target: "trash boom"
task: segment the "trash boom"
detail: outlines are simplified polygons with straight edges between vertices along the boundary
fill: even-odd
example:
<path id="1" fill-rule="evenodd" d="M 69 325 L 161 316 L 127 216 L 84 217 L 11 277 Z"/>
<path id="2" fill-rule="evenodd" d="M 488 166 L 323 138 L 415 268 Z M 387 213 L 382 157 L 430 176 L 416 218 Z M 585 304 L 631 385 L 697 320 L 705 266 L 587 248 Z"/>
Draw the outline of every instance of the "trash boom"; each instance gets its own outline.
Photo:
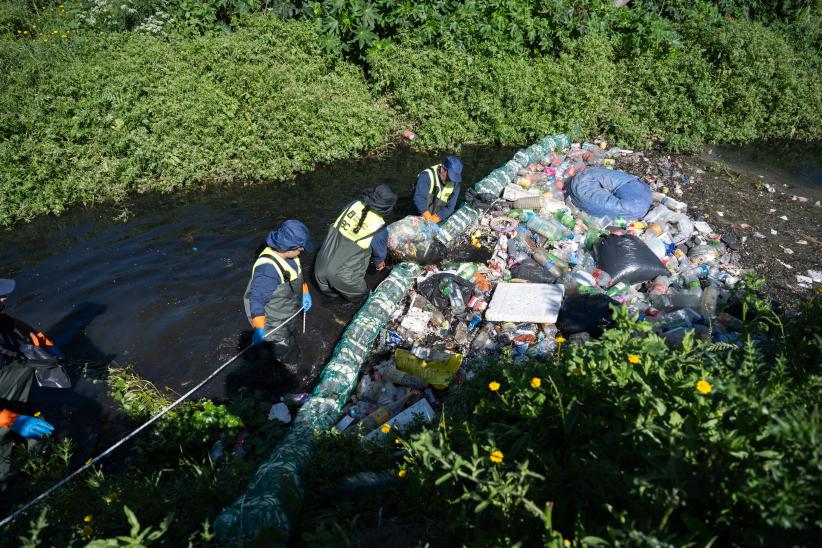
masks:
<path id="1" fill-rule="evenodd" d="M 303 495 L 302 472 L 312 458 L 315 432 L 329 429 L 338 421 L 344 406 L 357 384 L 361 367 L 366 360 L 381 329 L 390 321 L 421 269 L 415 263 L 402 263 L 395 266 L 389 276 L 380 284 L 346 328 L 310 397 L 299 410 L 289 431 L 279 442 L 267 460 L 260 466 L 243 494 L 220 513 L 213 526 L 220 543 L 243 546 L 252 542 L 267 546 L 285 545 L 291 532 L 292 520 L 299 508 Z M 507 184 L 514 181 L 519 170 L 559 149 L 570 147 L 570 139 L 565 133 L 547 137 L 526 149 L 518 151 L 511 160 L 474 185 L 477 192 L 499 195 Z M 478 219 L 480 212 L 464 203 L 442 226 L 436 238 L 447 247 L 457 242 Z"/>

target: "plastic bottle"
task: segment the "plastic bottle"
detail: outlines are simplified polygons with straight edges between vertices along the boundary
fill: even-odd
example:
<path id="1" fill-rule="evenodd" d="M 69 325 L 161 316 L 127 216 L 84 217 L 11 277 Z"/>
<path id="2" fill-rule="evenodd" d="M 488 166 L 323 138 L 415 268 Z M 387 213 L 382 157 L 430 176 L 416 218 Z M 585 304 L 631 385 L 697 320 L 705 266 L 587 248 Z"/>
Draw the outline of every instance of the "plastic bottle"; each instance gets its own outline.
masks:
<path id="1" fill-rule="evenodd" d="M 709 275 L 709 270 L 706 265 L 694 266 L 696 267 L 687 268 L 680 273 L 680 279 L 683 286 L 686 286 Z"/>
<path id="2" fill-rule="evenodd" d="M 289 406 L 294 406 L 299 407 L 303 405 L 308 399 L 310 397 L 310 393 L 287 393 L 281 397 L 281 402 Z"/>
<path id="3" fill-rule="evenodd" d="M 532 196 L 520 198 L 514 201 L 514 208 L 519 209 L 524 209 L 539 210 L 547 208 L 549 204 L 549 198 L 542 196 Z"/>
<path id="4" fill-rule="evenodd" d="M 440 287 L 443 294 L 448 297 L 453 313 L 459 313 L 465 310 L 465 304 L 463 296 L 457 285 L 451 277 L 448 277 L 444 283 Z"/>
<path id="5" fill-rule="evenodd" d="M 670 283 L 669 277 L 665 276 L 659 276 L 654 279 L 650 288 L 648 291 L 649 296 L 659 295 L 663 295 L 667 293 Z"/>
<path id="6" fill-rule="evenodd" d="M 606 292 L 607 296 L 614 297 L 626 293 L 630 287 L 627 283 L 621 281 L 609 287 Z"/>
<path id="7" fill-rule="evenodd" d="M 473 340 L 470 347 L 471 351 L 475 352 L 484 349 L 488 342 L 490 337 L 489 338 L 490 327 L 486 325 L 482 327 Z"/>
<path id="8" fill-rule="evenodd" d="M 469 263 L 462 263 L 456 272 L 457 275 L 466 280 L 471 280 L 478 271 L 478 267 L 476 263 L 471 262 Z"/>
<path id="9" fill-rule="evenodd" d="M 714 285 L 710 285 L 704 289 L 702 293 L 700 305 L 700 311 L 703 316 L 707 318 L 712 318 L 716 316 L 717 301 L 719 294 L 719 288 Z"/>
<path id="10" fill-rule="evenodd" d="M 710 267 L 708 274 L 708 278 L 722 284 L 726 287 L 732 289 L 739 280 L 740 279 L 716 267 Z"/>
<path id="11" fill-rule="evenodd" d="M 596 282 L 599 287 L 606 288 L 610 286 L 611 282 L 611 276 L 605 271 L 600 269 L 596 269 L 592 274 Z"/>
<path id="12" fill-rule="evenodd" d="M 405 403 L 405 398 L 400 398 L 400 399 L 386 406 L 378 408 L 362 420 L 361 424 L 364 429 L 371 430 L 384 423 L 401 410 Z"/>
<path id="13" fill-rule="evenodd" d="M 674 199 L 669 197 L 662 193 L 658 192 L 653 192 L 652 195 L 655 202 L 658 202 L 671 210 L 678 212 L 682 212 L 687 210 L 687 204 Z"/>
<path id="14" fill-rule="evenodd" d="M 467 327 L 468 332 L 470 332 L 474 330 L 482 320 L 481 316 L 479 314 L 475 314 L 471 319 Z"/>
<path id="15" fill-rule="evenodd" d="M 701 264 L 714 261 L 718 258 L 719 254 L 716 247 L 711 245 L 699 245 L 692 248 L 688 254 L 688 258 L 695 264 Z"/>
<path id="16" fill-rule="evenodd" d="M 534 251 L 533 256 L 534 260 L 544 268 L 555 278 L 560 278 L 564 271 L 557 265 L 555 261 L 551 259 L 551 254 L 540 248 Z"/>
<path id="17" fill-rule="evenodd" d="M 541 217 L 534 215 L 527 223 L 527 227 L 531 230 L 541 235 L 550 241 L 555 241 L 568 239 L 569 234 L 572 238 L 574 236 L 563 226 L 559 222 L 552 218 Z"/>
<path id="18" fill-rule="evenodd" d="M 571 229 L 575 226 L 576 222 L 575 218 L 565 209 L 559 209 L 553 212 L 553 216 L 564 226 L 569 229 Z"/>

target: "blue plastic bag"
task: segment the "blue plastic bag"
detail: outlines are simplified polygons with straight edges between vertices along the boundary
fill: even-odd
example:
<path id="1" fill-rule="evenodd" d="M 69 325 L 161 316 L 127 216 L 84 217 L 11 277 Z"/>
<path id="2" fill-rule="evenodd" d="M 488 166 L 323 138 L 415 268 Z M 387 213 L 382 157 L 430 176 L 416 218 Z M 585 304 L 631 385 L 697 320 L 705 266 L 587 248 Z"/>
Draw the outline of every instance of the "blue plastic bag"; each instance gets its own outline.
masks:
<path id="1" fill-rule="evenodd" d="M 570 186 L 570 195 L 574 204 L 595 217 L 605 215 L 613 217 L 620 216 L 631 220 L 643 218 L 652 204 L 652 194 L 650 189 L 645 183 L 635 176 L 625 172 L 603 168 L 589 168 L 576 175 L 572 180 Z"/>

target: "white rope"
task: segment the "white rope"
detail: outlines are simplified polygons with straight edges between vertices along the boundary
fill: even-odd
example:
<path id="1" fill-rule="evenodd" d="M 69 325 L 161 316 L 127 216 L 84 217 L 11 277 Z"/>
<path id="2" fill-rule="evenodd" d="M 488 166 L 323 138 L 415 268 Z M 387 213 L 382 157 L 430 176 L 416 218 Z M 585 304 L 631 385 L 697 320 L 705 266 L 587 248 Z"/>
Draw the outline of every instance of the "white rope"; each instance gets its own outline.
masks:
<path id="1" fill-rule="evenodd" d="M 0 522 L 0 529 L 10 523 L 20 515 L 80 474 L 107 456 L 137 434 L 155 422 L 210 381 L 229 365 L 254 346 L 253 342 L 220 366 L 200 383 L 184 394 L 153 417 L 93 459 L 87 462 L 81 467 L 9 515 Z M 303 311 L 304 306 L 282 323 L 265 333 L 265 337 L 283 327 Z"/>

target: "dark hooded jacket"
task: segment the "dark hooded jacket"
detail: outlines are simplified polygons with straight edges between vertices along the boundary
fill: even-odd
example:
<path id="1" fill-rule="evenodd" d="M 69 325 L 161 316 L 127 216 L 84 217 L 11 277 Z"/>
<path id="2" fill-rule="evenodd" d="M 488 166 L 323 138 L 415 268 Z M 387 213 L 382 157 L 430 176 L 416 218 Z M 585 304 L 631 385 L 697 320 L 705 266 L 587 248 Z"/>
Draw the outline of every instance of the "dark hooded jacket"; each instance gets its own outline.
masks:
<path id="1" fill-rule="evenodd" d="M 388 229 L 382 216 L 391 212 L 396 204 L 397 196 L 388 184 L 382 184 L 375 188 L 365 190 L 359 199 L 347 205 L 329 229 L 328 234 L 317 256 L 315 267 L 315 275 L 321 290 L 327 292 L 334 289 L 347 298 L 353 299 L 367 292 L 367 288 L 364 278 L 370 259 L 373 265 L 377 265 L 385 260 L 387 253 Z"/>

